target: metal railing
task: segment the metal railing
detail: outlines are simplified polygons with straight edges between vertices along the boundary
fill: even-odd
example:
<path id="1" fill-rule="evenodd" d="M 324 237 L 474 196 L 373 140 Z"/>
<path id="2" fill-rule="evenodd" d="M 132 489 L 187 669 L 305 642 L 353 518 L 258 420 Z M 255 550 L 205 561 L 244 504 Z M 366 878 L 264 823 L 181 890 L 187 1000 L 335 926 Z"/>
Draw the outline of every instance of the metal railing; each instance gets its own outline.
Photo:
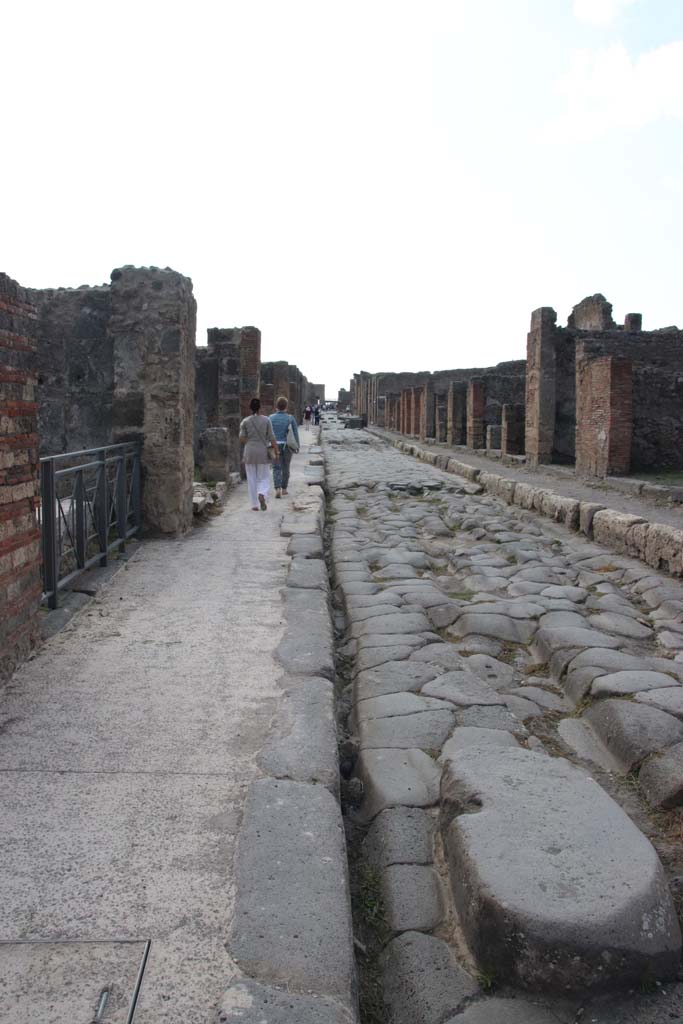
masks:
<path id="1" fill-rule="evenodd" d="M 39 515 L 42 537 L 42 564 L 44 596 L 50 609 L 58 606 L 58 592 L 78 575 L 94 565 L 106 566 L 110 552 L 125 550 L 126 541 L 139 531 L 141 523 L 141 442 L 129 442 L 48 457 L 40 459 L 41 485 L 41 500 Z"/>

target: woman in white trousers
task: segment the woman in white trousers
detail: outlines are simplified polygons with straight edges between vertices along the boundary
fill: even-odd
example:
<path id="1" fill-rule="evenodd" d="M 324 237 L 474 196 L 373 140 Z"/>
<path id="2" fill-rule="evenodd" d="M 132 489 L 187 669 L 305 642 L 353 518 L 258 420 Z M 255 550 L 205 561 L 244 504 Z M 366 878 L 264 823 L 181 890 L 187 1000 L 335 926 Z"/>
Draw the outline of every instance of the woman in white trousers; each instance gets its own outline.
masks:
<path id="1" fill-rule="evenodd" d="M 274 461 L 278 458 L 278 449 L 271 422 L 269 418 L 260 414 L 260 400 L 254 397 L 249 404 L 253 414 L 244 419 L 240 426 L 240 442 L 243 446 L 243 461 L 245 465 L 251 509 L 266 511 L 270 485 L 270 469 L 269 448 L 274 452 Z"/>

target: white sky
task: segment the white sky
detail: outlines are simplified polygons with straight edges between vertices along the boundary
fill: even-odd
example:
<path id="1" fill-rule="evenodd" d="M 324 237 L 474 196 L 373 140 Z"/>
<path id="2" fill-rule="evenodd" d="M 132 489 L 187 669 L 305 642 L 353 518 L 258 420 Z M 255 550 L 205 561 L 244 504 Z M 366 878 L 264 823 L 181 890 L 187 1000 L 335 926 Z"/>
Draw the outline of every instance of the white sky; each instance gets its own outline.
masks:
<path id="1" fill-rule="evenodd" d="M 3 125 L 0 159 L 0 268 L 27 286 L 101 284 L 119 264 L 170 266 L 192 277 L 198 302 L 198 343 L 205 344 L 207 327 L 255 324 L 263 330 L 263 359 L 287 359 L 333 393 L 356 371 L 454 368 L 523 357 L 530 310 L 541 305 L 554 305 L 562 322 L 581 297 L 602 290 L 614 304 L 616 317 L 642 311 L 647 328 L 683 322 L 680 239 L 683 235 L 683 4 L 678 0 L 220 0 L 4 1 L 1 20 Z"/>

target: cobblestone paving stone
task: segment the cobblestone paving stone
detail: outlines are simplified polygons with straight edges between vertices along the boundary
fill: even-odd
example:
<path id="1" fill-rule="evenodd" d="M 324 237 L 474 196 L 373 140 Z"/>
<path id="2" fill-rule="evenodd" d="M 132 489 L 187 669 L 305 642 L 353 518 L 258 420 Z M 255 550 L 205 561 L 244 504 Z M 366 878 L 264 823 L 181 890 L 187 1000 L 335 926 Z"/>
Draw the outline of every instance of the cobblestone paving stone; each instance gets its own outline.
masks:
<path id="1" fill-rule="evenodd" d="M 612 1021 L 616 1004 L 591 995 L 608 988 L 630 991 L 631 1020 L 643 1024 L 675 1019 L 680 1002 L 681 935 L 666 871 L 639 825 L 654 820 L 683 837 L 679 807 L 683 798 L 683 584 L 549 521 L 483 492 L 480 486 L 412 459 L 371 435 L 328 422 L 323 433 L 331 520 L 331 582 L 346 625 L 339 652 L 349 660 L 352 739 L 359 751 L 354 770 L 364 787 L 357 819 L 369 826 L 367 853 L 380 870 L 393 938 L 384 951 L 387 1020 L 400 1024 L 454 1024 L 459 1020 L 527 1020 L 504 1013 L 518 986 L 534 993 L 532 1020 Z M 428 932 L 438 945 L 439 966 L 419 935 Z M 433 860 L 426 863 L 424 849 L 436 827 Z M 640 996 L 651 980 L 658 996 Z M 494 982 L 495 997 L 484 995 Z"/>

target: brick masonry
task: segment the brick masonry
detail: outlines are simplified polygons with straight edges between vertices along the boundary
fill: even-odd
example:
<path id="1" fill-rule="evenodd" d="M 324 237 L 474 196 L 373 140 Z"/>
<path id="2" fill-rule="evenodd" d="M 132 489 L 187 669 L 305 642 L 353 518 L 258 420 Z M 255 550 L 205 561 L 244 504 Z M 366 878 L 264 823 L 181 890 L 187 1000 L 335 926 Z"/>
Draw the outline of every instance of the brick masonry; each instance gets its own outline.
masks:
<path id="1" fill-rule="evenodd" d="M 0 679 L 7 677 L 18 663 L 26 657 L 39 639 L 39 606 L 42 588 L 40 573 L 40 539 L 36 516 L 39 501 L 36 379 L 36 311 L 26 291 L 4 274 L 0 274 Z"/>
<path id="2" fill-rule="evenodd" d="M 633 380 L 632 365 L 629 360 L 610 356 L 591 358 L 580 352 L 577 361 L 577 411 L 576 466 L 577 472 L 593 476 L 620 475 L 629 471 L 633 426 Z"/>

